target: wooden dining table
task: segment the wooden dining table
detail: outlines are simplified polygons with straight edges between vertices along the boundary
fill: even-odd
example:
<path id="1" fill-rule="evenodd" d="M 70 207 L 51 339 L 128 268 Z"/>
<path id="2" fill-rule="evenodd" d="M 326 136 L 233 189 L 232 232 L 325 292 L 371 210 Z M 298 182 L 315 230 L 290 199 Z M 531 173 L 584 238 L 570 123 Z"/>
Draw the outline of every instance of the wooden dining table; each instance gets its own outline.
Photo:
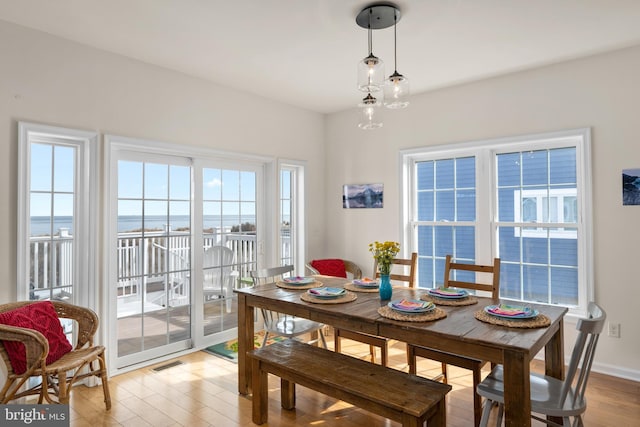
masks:
<path id="1" fill-rule="evenodd" d="M 253 349 L 254 335 L 255 309 L 266 309 L 309 319 L 335 327 L 362 332 L 504 365 L 505 406 L 505 426 L 530 426 L 530 362 L 543 348 L 545 356 L 545 374 L 562 379 L 564 374 L 563 318 L 567 311 L 565 307 L 537 304 L 529 305 L 549 318 L 550 323 L 548 327 L 525 329 L 494 325 L 476 319 L 474 313 L 488 305 L 501 302 L 490 298 L 477 297 L 478 304 L 463 306 L 438 306 L 448 314 L 444 319 L 427 322 L 414 322 L 393 320 L 380 316 L 378 308 L 387 305 L 388 301 L 381 301 L 377 293 L 356 292 L 357 298 L 351 302 L 335 304 L 321 304 L 302 301 L 301 296 L 306 290 L 283 289 L 274 283 L 254 287 L 235 289 L 238 299 L 238 390 L 240 394 L 246 395 L 251 393 L 252 364 L 247 361 L 247 352 Z M 392 299 L 417 298 L 427 289 L 394 287 Z M 326 276 L 313 276 L 325 286 L 341 287 L 350 282 L 346 279 Z"/>

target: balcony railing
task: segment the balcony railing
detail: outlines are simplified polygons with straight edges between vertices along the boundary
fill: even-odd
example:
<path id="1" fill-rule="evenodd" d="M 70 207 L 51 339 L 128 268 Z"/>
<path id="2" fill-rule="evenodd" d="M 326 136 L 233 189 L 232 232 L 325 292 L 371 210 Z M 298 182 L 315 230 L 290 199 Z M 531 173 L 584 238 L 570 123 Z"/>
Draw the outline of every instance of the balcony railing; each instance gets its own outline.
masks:
<path id="1" fill-rule="evenodd" d="M 64 229 L 54 237 L 48 236 L 42 236 L 32 237 L 30 243 L 30 257 L 31 261 L 29 270 L 31 299 L 39 299 L 40 293 L 47 292 L 53 288 L 58 288 L 59 293 L 65 288 L 69 293 L 73 284 L 73 237 Z"/>
<path id="2" fill-rule="evenodd" d="M 163 295 L 161 305 L 171 303 L 167 300 L 183 300 L 188 303 L 190 289 L 189 282 L 191 275 L 190 256 L 192 238 L 189 232 L 172 231 L 168 233 L 160 231 L 143 233 L 139 232 L 119 233 L 117 241 L 117 298 L 140 298 L 149 293 L 149 287 L 156 285 Z M 47 292 L 52 289 L 68 287 L 69 292 L 73 284 L 73 237 L 66 232 L 62 231 L 55 236 L 32 237 L 30 246 L 31 256 L 30 284 L 32 292 Z M 225 246 L 233 252 L 232 274 L 236 281 L 235 286 L 239 286 L 250 281 L 250 271 L 257 268 L 257 241 L 254 233 L 224 231 L 209 233 L 203 236 L 204 249 L 217 245 Z M 288 229 L 282 233 L 282 254 L 290 254 L 290 241 Z M 169 285 L 165 290 L 164 283 L 166 279 Z"/>

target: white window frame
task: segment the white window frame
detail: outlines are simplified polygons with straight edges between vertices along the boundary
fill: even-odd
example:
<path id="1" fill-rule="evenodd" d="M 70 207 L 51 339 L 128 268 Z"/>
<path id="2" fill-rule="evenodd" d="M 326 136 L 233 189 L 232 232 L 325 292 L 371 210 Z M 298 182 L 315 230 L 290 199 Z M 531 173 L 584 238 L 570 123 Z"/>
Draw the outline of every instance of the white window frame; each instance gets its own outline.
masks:
<path id="1" fill-rule="evenodd" d="M 18 156 L 18 210 L 17 251 L 17 299 L 29 299 L 30 227 L 30 196 L 31 156 L 30 143 L 35 142 L 47 144 L 58 142 L 65 145 L 74 146 L 77 150 L 74 189 L 75 202 L 73 215 L 77 222 L 74 232 L 74 285 L 72 303 L 90 308 L 97 311 L 97 303 L 98 287 L 96 263 L 97 245 L 97 202 L 99 169 L 97 160 L 98 144 L 98 134 L 94 132 L 19 121 L 18 126 L 19 143 Z"/>
<path id="2" fill-rule="evenodd" d="M 305 203 L 305 174 L 306 162 L 288 159 L 280 159 L 278 162 L 278 197 L 276 220 L 278 247 L 278 260 L 282 259 L 282 244 L 279 231 L 281 214 L 280 209 L 280 202 L 282 198 L 280 191 L 281 170 L 288 170 L 292 172 L 291 177 L 291 195 L 292 205 L 290 214 L 291 218 L 290 224 L 295 225 L 291 230 L 292 257 L 294 261 L 295 271 L 300 275 L 304 275 L 306 261 L 305 256 L 306 252 L 305 247 L 306 238 Z"/>
<path id="3" fill-rule="evenodd" d="M 565 224 L 561 223 L 556 227 L 570 226 L 577 229 L 578 243 L 578 305 L 570 308 L 570 313 L 580 316 L 585 316 L 588 302 L 593 300 L 594 296 L 592 201 L 591 164 L 591 139 L 589 127 L 570 130 L 546 133 L 423 147 L 399 151 L 399 157 L 401 208 L 401 243 L 406 253 L 417 251 L 416 219 L 417 205 L 415 186 L 416 179 L 413 174 L 415 163 L 419 161 L 440 159 L 446 157 L 461 157 L 473 154 L 476 158 L 477 211 L 476 250 L 476 259 L 478 263 L 488 263 L 497 253 L 496 235 L 499 226 L 531 227 L 531 223 L 497 221 L 496 180 L 497 173 L 494 159 L 497 154 L 518 151 L 576 146 L 576 170 L 578 190 L 578 223 Z"/>

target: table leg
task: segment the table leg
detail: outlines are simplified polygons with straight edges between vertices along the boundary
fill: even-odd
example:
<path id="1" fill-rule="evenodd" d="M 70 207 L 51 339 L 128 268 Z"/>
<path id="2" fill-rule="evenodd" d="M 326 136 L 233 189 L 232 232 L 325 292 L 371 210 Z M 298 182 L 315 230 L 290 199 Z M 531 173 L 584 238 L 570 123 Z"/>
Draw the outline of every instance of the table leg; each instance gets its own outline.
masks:
<path id="1" fill-rule="evenodd" d="M 531 426 L 530 377 L 529 359 L 525 353 L 512 351 L 504 351 L 504 388 L 505 410 L 505 427 L 522 426 Z"/>
<path id="2" fill-rule="evenodd" d="M 291 410 L 295 408 L 296 400 L 295 383 L 285 379 L 281 379 L 281 405 L 283 409 Z"/>
<path id="3" fill-rule="evenodd" d="M 559 328 L 553 336 L 545 346 L 545 374 L 562 380 L 564 379 L 564 351 L 563 324 L 563 320 L 559 320 Z"/>
<path id="4" fill-rule="evenodd" d="M 252 369 L 254 392 L 252 398 L 252 422 L 259 425 L 268 422 L 268 375 L 267 371 L 261 369 L 261 361 L 253 358 L 251 365 L 252 365 Z"/>
<path id="5" fill-rule="evenodd" d="M 238 392 L 243 395 L 248 395 L 251 391 L 252 371 L 252 367 L 247 357 L 247 352 L 253 350 L 254 324 L 254 308 L 248 306 L 245 294 L 238 294 Z"/>
<path id="6" fill-rule="evenodd" d="M 545 346 L 545 375 L 564 380 L 564 352 L 563 321 L 561 318 L 557 331 Z M 547 419 L 562 425 L 562 417 L 554 417 L 548 416 Z"/>

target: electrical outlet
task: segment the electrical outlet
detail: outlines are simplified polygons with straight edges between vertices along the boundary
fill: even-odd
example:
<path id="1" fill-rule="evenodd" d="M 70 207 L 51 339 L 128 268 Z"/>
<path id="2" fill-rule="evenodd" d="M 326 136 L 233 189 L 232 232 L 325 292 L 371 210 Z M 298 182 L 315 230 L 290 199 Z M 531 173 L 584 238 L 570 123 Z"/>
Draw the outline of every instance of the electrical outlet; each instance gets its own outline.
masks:
<path id="1" fill-rule="evenodd" d="M 608 325 L 608 336 L 616 338 L 620 338 L 620 324 L 618 323 L 613 323 L 609 322 Z"/>

